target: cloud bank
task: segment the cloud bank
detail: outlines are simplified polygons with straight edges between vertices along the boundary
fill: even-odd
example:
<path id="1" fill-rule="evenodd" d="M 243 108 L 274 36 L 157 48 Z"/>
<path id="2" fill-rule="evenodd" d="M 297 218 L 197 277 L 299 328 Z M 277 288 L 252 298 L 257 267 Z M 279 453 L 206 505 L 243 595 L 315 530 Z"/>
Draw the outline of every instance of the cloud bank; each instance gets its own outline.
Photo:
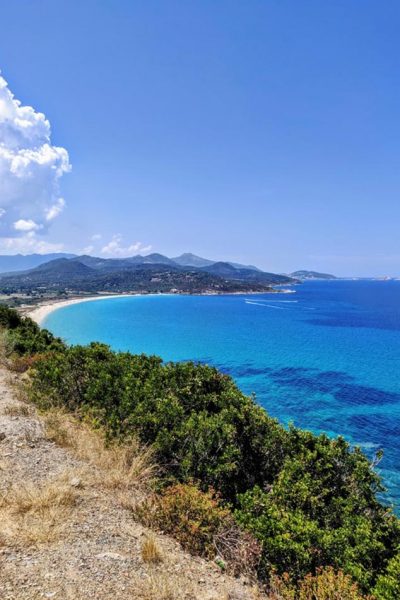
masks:
<path id="1" fill-rule="evenodd" d="M 131 256 L 138 253 L 145 253 L 150 251 L 152 247 L 151 245 L 145 246 L 140 242 L 136 242 L 130 245 L 124 246 L 122 242 L 122 236 L 119 234 L 115 234 L 111 240 L 101 249 L 101 254 L 110 257 L 126 257 Z"/>
<path id="2" fill-rule="evenodd" d="M 10 252 L 18 251 L 23 252 L 45 252 L 60 248 L 59 244 L 51 244 L 37 236 L 46 233 L 52 221 L 58 217 L 65 205 L 64 199 L 60 196 L 59 181 L 63 174 L 68 172 L 71 167 L 66 149 L 52 145 L 50 124 L 44 114 L 29 106 L 24 106 L 14 96 L 10 90 L 6 81 L 0 75 L 0 250 Z"/>

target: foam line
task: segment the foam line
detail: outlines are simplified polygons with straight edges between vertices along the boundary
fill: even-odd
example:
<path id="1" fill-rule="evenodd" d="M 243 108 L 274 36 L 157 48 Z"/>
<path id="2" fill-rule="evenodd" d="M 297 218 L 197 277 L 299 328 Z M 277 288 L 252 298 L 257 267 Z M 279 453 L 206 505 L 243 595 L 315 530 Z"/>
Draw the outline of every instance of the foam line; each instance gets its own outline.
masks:
<path id="1" fill-rule="evenodd" d="M 283 307 L 276 306 L 272 305 L 265 304 L 253 301 L 247 300 L 245 300 L 245 303 L 255 305 L 266 307 L 268 307 L 281 310 L 288 310 Z"/>

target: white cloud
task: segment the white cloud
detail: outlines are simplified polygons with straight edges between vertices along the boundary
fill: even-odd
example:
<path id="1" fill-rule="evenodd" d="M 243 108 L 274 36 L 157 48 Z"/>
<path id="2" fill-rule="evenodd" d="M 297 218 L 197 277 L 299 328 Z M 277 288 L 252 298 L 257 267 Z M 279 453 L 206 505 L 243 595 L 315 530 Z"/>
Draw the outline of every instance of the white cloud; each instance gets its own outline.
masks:
<path id="1" fill-rule="evenodd" d="M 100 234 L 95 234 L 93 235 L 92 235 L 90 239 L 93 241 L 97 241 L 101 239 L 102 237 L 102 235 Z"/>
<path id="2" fill-rule="evenodd" d="M 24 254 L 35 253 L 44 254 L 54 252 L 60 252 L 64 250 L 64 244 L 53 243 L 37 238 L 35 232 L 31 231 L 21 237 L 4 237 L 0 238 L 0 254 L 9 254 L 20 253 Z"/>
<path id="3" fill-rule="evenodd" d="M 27 232 L 42 229 L 46 231 L 51 221 L 60 214 L 65 204 L 64 200 L 60 197 L 59 180 L 71 168 L 67 151 L 63 148 L 52 145 L 50 125 L 44 114 L 29 106 L 24 106 L 13 95 L 4 79 L 0 75 L 0 182 L 1 232 L 5 240 L 14 236 L 23 235 Z M 29 249 L 33 242 L 30 238 L 28 242 Z M 28 240 L 24 239 L 21 243 L 22 247 Z M 43 242 L 42 248 L 48 243 Z M 41 242 L 35 240 L 36 245 Z"/>
<path id="4" fill-rule="evenodd" d="M 78 254 L 81 255 L 90 255 L 94 252 L 94 248 L 95 249 L 93 245 L 89 245 L 85 247 L 79 250 L 78 249 Z"/>
<path id="5" fill-rule="evenodd" d="M 34 231 L 40 229 L 41 226 L 35 222 L 31 219 L 25 220 L 27 219 L 20 219 L 14 223 L 14 229 L 18 231 L 28 232 L 30 231 Z"/>
<path id="6" fill-rule="evenodd" d="M 126 246 L 122 246 L 122 237 L 119 233 L 113 236 L 112 240 L 101 249 L 101 253 L 107 256 L 114 257 L 125 257 L 130 256 L 134 254 L 141 253 L 145 253 L 150 251 L 152 247 L 151 245 L 145 246 L 140 242 L 136 242 L 130 245 Z"/>
<path id="7" fill-rule="evenodd" d="M 56 202 L 56 203 L 51 206 L 47 209 L 45 211 L 45 215 L 46 221 L 51 221 L 57 217 L 63 210 L 65 206 L 65 201 L 64 199 L 60 197 Z"/>

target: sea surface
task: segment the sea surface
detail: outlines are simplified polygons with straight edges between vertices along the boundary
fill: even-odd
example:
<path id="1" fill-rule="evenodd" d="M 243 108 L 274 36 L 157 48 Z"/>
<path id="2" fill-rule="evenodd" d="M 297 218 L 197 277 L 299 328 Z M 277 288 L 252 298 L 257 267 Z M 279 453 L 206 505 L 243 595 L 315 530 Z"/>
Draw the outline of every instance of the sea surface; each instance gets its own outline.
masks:
<path id="1" fill-rule="evenodd" d="M 241 389 L 247 393 L 255 393 L 257 401 L 284 424 L 291 422 L 300 427 L 334 436 L 341 434 L 349 441 L 360 446 L 372 458 L 378 449 L 384 449 L 384 458 L 378 467 L 388 489 L 386 501 L 394 504 L 398 512 L 400 502 L 400 281 L 337 281 L 311 281 L 294 287 L 295 293 L 253 295 L 191 296 L 159 295 L 115 298 L 72 305 L 57 310 L 49 315 L 43 325 L 68 342 L 84 344 L 96 340 L 108 343 L 115 349 L 156 354 L 167 360 L 193 360 L 209 363 L 232 375 Z"/>

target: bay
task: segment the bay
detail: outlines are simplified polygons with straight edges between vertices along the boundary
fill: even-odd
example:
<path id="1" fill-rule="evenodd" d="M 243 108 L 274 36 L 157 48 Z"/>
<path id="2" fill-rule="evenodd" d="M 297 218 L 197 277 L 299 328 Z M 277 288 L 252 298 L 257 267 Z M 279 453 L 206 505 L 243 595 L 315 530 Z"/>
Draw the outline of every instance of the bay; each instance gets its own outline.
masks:
<path id="1" fill-rule="evenodd" d="M 109 344 L 113 349 L 159 355 L 165 360 L 193 360 L 209 363 L 230 374 L 245 393 L 256 395 L 256 400 L 273 416 L 286 425 L 291 422 L 300 427 L 334 436 L 342 435 L 353 444 L 359 445 L 372 458 L 379 449 L 384 449 L 384 457 L 379 468 L 388 489 L 385 500 L 400 506 L 400 281 L 358 281 L 336 280 L 307 282 L 292 288 L 295 293 L 213 296 L 156 295 L 113 298 L 76 304 L 55 310 L 46 319 L 43 325 L 72 344 L 84 344 L 97 340 Z"/>

